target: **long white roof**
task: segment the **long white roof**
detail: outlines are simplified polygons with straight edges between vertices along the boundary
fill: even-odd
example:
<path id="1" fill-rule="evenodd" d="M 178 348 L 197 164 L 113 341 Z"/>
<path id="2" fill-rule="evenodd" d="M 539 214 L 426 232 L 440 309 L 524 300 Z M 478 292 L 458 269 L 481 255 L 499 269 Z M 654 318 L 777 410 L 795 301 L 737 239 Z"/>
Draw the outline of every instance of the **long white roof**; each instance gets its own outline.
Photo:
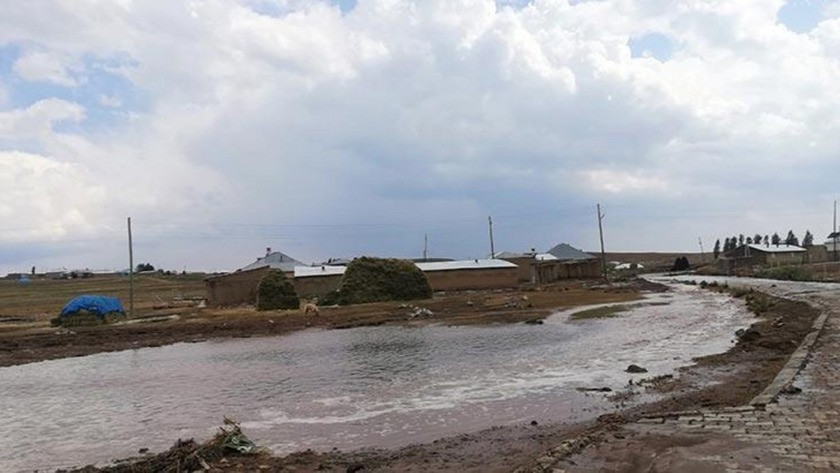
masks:
<path id="1" fill-rule="evenodd" d="M 766 246 L 759 244 L 749 244 L 748 246 L 752 249 L 764 252 L 771 253 L 799 252 L 807 251 L 806 249 L 798 246 L 788 245 L 782 245 L 776 246 L 774 245 Z"/>
<path id="2" fill-rule="evenodd" d="M 346 266 L 335 266 L 326 265 L 322 266 L 296 266 L 294 269 L 294 277 L 305 277 L 326 276 L 343 275 L 347 269 Z"/>
<path id="3" fill-rule="evenodd" d="M 463 260 L 443 262 L 427 262 L 416 263 L 417 267 L 424 271 L 437 271 L 454 270 L 477 269 L 515 268 L 518 266 L 513 263 L 498 259 L 482 259 L 478 260 Z"/>

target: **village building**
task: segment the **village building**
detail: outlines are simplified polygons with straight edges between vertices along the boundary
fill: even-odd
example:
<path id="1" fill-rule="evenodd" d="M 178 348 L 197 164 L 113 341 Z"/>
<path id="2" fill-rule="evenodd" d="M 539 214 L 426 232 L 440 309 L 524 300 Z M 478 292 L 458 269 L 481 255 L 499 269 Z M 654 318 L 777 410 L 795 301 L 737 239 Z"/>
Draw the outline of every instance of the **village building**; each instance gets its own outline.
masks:
<path id="1" fill-rule="evenodd" d="M 312 299 L 318 297 L 322 297 L 337 290 L 340 286 L 344 274 L 346 270 L 346 264 L 340 265 L 302 266 L 295 267 L 293 281 L 296 291 L 301 299 Z"/>
<path id="2" fill-rule="evenodd" d="M 598 278 L 601 273 L 601 266 L 597 257 L 584 252 L 565 243 L 560 243 L 545 253 L 540 253 L 533 249 L 529 252 L 523 253 L 504 252 L 497 253 L 496 257 L 517 265 L 518 269 L 518 283 L 546 284 L 562 280 L 575 279 Z"/>
<path id="3" fill-rule="evenodd" d="M 304 264 L 281 252 L 273 252 L 268 248 L 264 257 L 259 258 L 253 263 L 247 265 L 233 272 L 216 276 L 212 276 L 205 279 L 205 285 L 207 296 L 207 304 L 211 306 L 230 306 L 244 304 L 255 304 L 257 295 L 257 290 L 260 280 L 272 270 L 281 270 L 287 277 L 294 278 L 295 268 Z"/>
<path id="4" fill-rule="evenodd" d="M 465 260 L 415 263 L 425 274 L 433 291 L 453 291 L 475 289 L 499 289 L 516 287 L 518 282 L 518 275 L 519 269 L 517 265 L 500 259 L 477 259 L 473 260 Z"/>
<path id="5" fill-rule="evenodd" d="M 770 267 L 801 264 L 807 262 L 808 252 L 805 248 L 792 245 L 771 245 L 767 246 L 759 244 L 744 244 L 723 253 L 718 260 L 718 270 L 725 273 L 730 274 L 740 269 L 752 269 L 758 267 Z"/>

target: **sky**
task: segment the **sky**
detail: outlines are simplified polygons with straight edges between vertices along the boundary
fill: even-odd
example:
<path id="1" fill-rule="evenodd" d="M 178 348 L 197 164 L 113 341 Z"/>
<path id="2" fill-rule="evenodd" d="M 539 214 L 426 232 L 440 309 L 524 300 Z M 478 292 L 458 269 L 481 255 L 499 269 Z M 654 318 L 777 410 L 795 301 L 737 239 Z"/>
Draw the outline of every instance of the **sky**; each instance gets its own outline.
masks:
<path id="1" fill-rule="evenodd" d="M 601 203 L 607 251 L 698 251 L 731 234 L 814 233 L 820 242 L 832 229 L 832 203 L 840 194 L 840 0 L 30 0 L 5 4 L 0 19 L 0 272 L 81 268 L 119 269 L 128 267 L 127 216 L 132 218 L 135 261 L 175 270 L 228 270 L 247 265 L 271 247 L 307 263 L 360 255 L 420 257 L 427 234 L 429 257 L 478 258 L 489 254 L 488 216 L 492 216 L 496 251 L 545 250 L 562 241 L 590 251 L 599 248 L 596 204 Z"/>

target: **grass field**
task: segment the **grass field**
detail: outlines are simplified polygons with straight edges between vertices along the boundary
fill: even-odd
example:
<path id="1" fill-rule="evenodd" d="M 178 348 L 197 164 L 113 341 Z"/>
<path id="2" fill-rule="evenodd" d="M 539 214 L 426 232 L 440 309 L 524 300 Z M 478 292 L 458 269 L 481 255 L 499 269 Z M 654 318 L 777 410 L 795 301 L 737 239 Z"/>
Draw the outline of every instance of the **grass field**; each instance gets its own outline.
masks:
<path id="1" fill-rule="evenodd" d="M 125 276 L 105 276 L 86 279 L 52 280 L 33 280 L 27 284 L 21 284 L 11 280 L 0 280 L 0 316 L 18 316 L 42 318 L 54 317 L 69 300 L 78 295 L 87 294 L 110 296 L 120 298 L 127 310 L 129 301 L 129 278 Z M 161 275 L 143 275 L 134 277 L 134 290 L 135 312 L 140 313 L 151 311 L 152 307 L 166 304 L 182 298 L 203 297 L 205 292 L 202 274 L 165 276 Z"/>

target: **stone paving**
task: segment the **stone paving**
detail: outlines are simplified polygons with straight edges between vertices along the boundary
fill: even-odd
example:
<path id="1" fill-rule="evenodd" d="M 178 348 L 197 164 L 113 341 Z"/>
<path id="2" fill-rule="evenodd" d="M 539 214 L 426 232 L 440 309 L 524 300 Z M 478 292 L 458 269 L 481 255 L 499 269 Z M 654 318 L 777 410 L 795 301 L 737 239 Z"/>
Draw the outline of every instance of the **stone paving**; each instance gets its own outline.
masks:
<path id="1" fill-rule="evenodd" d="M 676 413 L 663 417 L 643 419 L 625 429 L 627 440 L 621 440 L 556 461 L 563 456 L 548 454 L 534 471 L 568 472 L 587 471 L 693 471 L 760 472 L 840 471 L 840 313 L 831 309 L 840 306 L 840 289 L 795 291 L 797 285 L 780 284 L 762 288 L 781 296 L 804 300 L 822 309 L 824 326 L 818 321 L 810 341 L 806 339 L 770 387 L 748 406 L 709 411 Z"/>

